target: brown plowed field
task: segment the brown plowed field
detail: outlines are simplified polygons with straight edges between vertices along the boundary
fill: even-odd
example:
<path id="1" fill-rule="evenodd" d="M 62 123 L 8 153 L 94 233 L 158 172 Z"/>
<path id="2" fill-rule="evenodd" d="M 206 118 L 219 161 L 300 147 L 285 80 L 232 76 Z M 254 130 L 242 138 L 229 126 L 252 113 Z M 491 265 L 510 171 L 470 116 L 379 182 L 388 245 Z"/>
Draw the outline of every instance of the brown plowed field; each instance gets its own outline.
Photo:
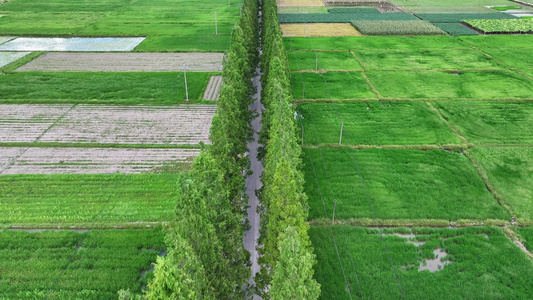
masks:
<path id="1" fill-rule="evenodd" d="M 217 72 L 222 70 L 223 53 L 71 53 L 51 52 L 43 55 L 23 66 L 18 68 L 16 71 L 70 71 L 74 72 L 78 71 L 83 72 L 128 72 L 151 71 L 157 72 L 174 71 L 183 71 L 185 64 L 188 71 L 207 72 Z"/>

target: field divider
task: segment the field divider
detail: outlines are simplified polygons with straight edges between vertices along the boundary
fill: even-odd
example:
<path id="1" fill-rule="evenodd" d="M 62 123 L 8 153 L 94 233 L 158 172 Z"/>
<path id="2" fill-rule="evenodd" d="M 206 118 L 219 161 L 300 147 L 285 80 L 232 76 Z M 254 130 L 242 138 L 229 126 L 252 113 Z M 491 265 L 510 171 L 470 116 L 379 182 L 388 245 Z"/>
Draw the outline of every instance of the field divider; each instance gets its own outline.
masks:
<path id="1" fill-rule="evenodd" d="M 491 55 L 478 48 L 474 46 L 472 46 L 473 49 L 478 52 L 485 56 L 494 60 L 499 64 L 506 68 L 508 70 L 519 74 L 529 79 L 533 80 L 533 76 L 531 76 L 522 72 L 517 68 L 513 68 L 513 67 L 505 63 Z"/>
<path id="2" fill-rule="evenodd" d="M 353 50 L 349 50 L 350 54 L 356 59 L 362 68 L 363 70 L 362 75 L 370 89 L 376 96 L 378 100 L 381 100 L 383 98 L 379 92 L 367 76 L 366 73 L 368 70 L 367 68 Z"/>
<path id="3" fill-rule="evenodd" d="M 8 231 L 22 231 L 29 232 L 52 231 L 84 231 L 82 232 L 93 230 L 141 230 L 158 228 L 163 226 L 167 221 L 146 221 L 124 222 L 116 222 L 114 221 L 112 225 L 107 222 L 85 223 L 51 223 L 40 225 L 30 224 L 16 224 L 4 226 L 1 230 Z"/>
<path id="4" fill-rule="evenodd" d="M 513 210 L 505 201 L 504 197 L 500 194 L 496 188 L 489 179 L 488 175 L 484 169 L 475 157 L 467 150 L 462 151 L 469 159 L 472 163 L 481 179 L 482 179 L 486 188 L 492 195 L 499 204 L 512 218 L 511 225 L 515 225 L 517 221 L 515 212 Z"/>
<path id="5" fill-rule="evenodd" d="M 465 145 L 470 146 L 470 145 L 467 139 L 450 123 L 434 105 L 428 101 L 424 101 L 430 109 L 439 117 L 460 140 L 464 142 Z"/>
<path id="6" fill-rule="evenodd" d="M 533 259 L 533 255 L 525 246 L 523 242 L 523 238 L 510 227 L 505 227 L 503 231 L 504 231 L 505 236 L 513 243 L 519 247 L 528 257 Z"/>
<path id="7" fill-rule="evenodd" d="M 347 226 L 377 228 L 376 223 L 383 228 L 410 227 L 446 228 L 480 227 L 487 226 L 491 226 L 504 227 L 513 225 L 509 220 L 493 219 L 478 220 L 472 219 L 460 219 L 456 220 L 436 219 L 382 219 L 362 218 L 351 218 L 347 219 L 338 219 L 334 221 L 333 225 L 336 226 L 342 225 Z M 309 220 L 309 224 L 313 226 L 327 226 L 331 225 L 331 220 L 327 218 L 319 218 L 317 219 Z"/>

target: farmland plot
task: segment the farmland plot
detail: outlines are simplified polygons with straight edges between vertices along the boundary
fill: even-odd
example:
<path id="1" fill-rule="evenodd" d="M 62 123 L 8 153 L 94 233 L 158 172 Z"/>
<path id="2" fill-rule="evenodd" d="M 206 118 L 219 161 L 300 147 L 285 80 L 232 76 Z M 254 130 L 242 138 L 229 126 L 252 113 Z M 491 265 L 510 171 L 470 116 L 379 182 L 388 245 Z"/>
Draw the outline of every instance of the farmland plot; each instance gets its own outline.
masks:
<path id="1" fill-rule="evenodd" d="M 412 230 L 405 228 L 383 230 L 383 236 L 375 229 L 345 226 L 334 226 L 333 230 L 338 248 L 346 280 L 341 269 L 329 227 L 311 227 L 309 234 L 319 263 L 315 268 L 315 277 L 321 285 L 321 299 L 353 299 L 357 298 L 374 299 L 401 299 L 403 293 L 407 299 L 527 299 L 533 292 L 533 288 L 531 260 L 505 236 L 502 229 L 489 227 L 445 229 L 416 228 Z M 437 262 L 442 266 L 431 271 L 421 270 L 425 263 L 429 265 L 430 260 Z M 435 252 L 444 254 L 437 259 Z"/>
<path id="2" fill-rule="evenodd" d="M 4 36 L 0 36 L 0 44 L 2 44 L 15 38 L 15 37 Z"/>
<path id="3" fill-rule="evenodd" d="M 17 72 L 0 77 L 0 103 L 81 103 L 104 104 L 141 104 L 172 105 L 185 102 L 186 94 L 183 72 L 51 72 Z M 203 90 L 207 84 L 210 73 L 200 72 L 187 72 L 187 78 L 189 98 L 193 100 L 200 99 Z"/>
<path id="4" fill-rule="evenodd" d="M 366 70 L 492 70 L 505 68 L 497 63 L 497 61 L 486 56 L 475 50 L 457 49 L 453 49 L 439 50 L 435 49 L 433 50 L 383 51 L 367 50 L 359 50 L 355 51 L 355 55 L 359 58 Z"/>
<path id="5" fill-rule="evenodd" d="M 5 66 L 18 59 L 21 58 L 30 53 L 31 52 L 0 52 L 0 67 L 1 67 Z"/>
<path id="6" fill-rule="evenodd" d="M 527 227 L 525 228 L 517 228 L 516 230 L 524 239 L 524 243 L 528 250 L 531 252 L 533 251 L 533 227 Z"/>
<path id="7" fill-rule="evenodd" d="M 499 49 L 484 49 L 483 51 L 487 53 L 491 56 L 512 68 L 521 69 L 533 68 L 533 55 L 531 55 L 533 48 L 526 49 L 516 48 L 501 48 Z"/>
<path id="8" fill-rule="evenodd" d="M 305 143 L 311 145 L 337 145 L 339 141 L 342 119 L 342 145 L 415 145 L 419 144 L 428 145 L 462 144 L 461 142 L 446 125 L 424 102 L 385 102 L 369 101 L 365 103 L 358 102 L 348 103 L 302 103 L 297 107 L 304 127 Z"/>
<path id="9" fill-rule="evenodd" d="M 38 142 L 77 143 L 102 143 L 125 144 L 182 144 L 197 145 L 201 142 L 208 144 L 211 121 L 216 109 L 215 105 L 183 105 L 167 107 L 141 106 L 136 107 L 126 106 L 112 106 L 78 105 L 67 114 L 40 138 Z"/>
<path id="10" fill-rule="evenodd" d="M 2 273 L 0 280 L 0 299 L 114 299 L 120 289 L 129 289 L 133 291 L 140 291 L 151 272 L 147 273 L 161 250 L 165 248 L 163 234 L 159 228 L 152 230 L 114 230 L 79 233 L 69 231 L 32 233 L 7 231 L 0 232 L 0 266 Z"/>
<path id="11" fill-rule="evenodd" d="M 454 127 L 462 135 L 472 144 L 513 144 L 518 145 L 533 144 L 533 109 L 533 102 L 524 101 L 520 102 L 480 101 L 471 102 L 461 101 L 442 101 L 433 103 L 442 114 Z"/>
<path id="12" fill-rule="evenodd" d="M 13 174 L 95 174 L 99 173 L 103 174 L 122 173 L 146 173 L 169 164 L 191 162 L 194 157 L 197 156 L 200 150 L 196 149 L 148 149 L 122 148 L 43 148 L 32 147 L 28 148 L 17 148 L 23 152 L 19 157 L 15 157 L 15 163 L 0 171 L 2 175 Z"/>
<path id="13" fill-rule="evenodd" d="M 447 36 L 416 36 L 408 37 L 383 36 L 379 37 L 326 37 L 304 38 L 300 37 L 288 38 L 284 38 L 286 48 L 290 50 L 340 50 L 340 51 L 361 49 L 364 50 L 407 50 L 411 49 L 415 50 L 432 49 L 464 49 L 471 48 L 471 46 L 462 42 L 458 39 Z"/>
<path id="14" fill-rule="evenodd" d="M 0 105 L 0 142 L 34 142 L 62 116 L 70 110 L 73 105 L 63 104 L 56 105 Z"/>
<path id="15" fill-rule="evenodd" d="M 416 13 L 498 13 L 485 6 L 498 5 L 509 6 L 516 5 L 516 2 L 505 0 L 468 0 L 470 1 L 460 0 L 436 1 L 431 0 L 391 0 L 391 2 L 404 8 Z"/>
<path id="16" fill-rule="evenodd" d="M 292 51 L 288 53 L 290 71 L 315 71 L 317 66 L 319 71 L 362 71 L 362 67 L 353 55 L 349 51 L 339 52 L 324 52 L 302 51 Z M 294 74 L 291 76 L 298 76 Z"/>
<path id="17" fill-rule="evenodd" d="M 357 72 L 342 73 L 332 72 L 322 74 L 312 73 L 295 73 L 291 74 L 291 81 L 293 90 L 293 94 L 296 99 L 376 99 L 376 95 L 371 90 L 367 84 L 362 74 Z"/>
<path id="18" fill-rule="evenodd" d="M 460 40 L 472 45 L 483 50 L 489 48 L 487 49 L 502 48 L 518 48 L 533 48 L 533 35 L 492 35 L 488 36 L 476 36 L 460 37 Z"/>
<path id="19" fill-rule="evenodd" d="M 373 214 L 369 206 L 370 201 L 377 219 L 443 219 L 447 220 L 468 219 L 511 219 L 485 187 L 484 183 L 467 157 L 461 153 L 436 150 L 423 151 L 419 150 L 368 149 L 364 150 L 340 149 L 305 149 L 305 190 L 309 198 L 310 211 L 309 218 L 331 218 L 331 212 L 336 198 L 337 204 L 335 219 L 364 218 L 372 218 Z M 325 217 L 322 199 L 329 213 Z"/>
<path id="20" fill-rule="evenodd" d="M 223 53 L 47 53 L 19 68 L 15 71 L 45 71 L 100 72 L 140 72 L 144 71 L 159 72 L 184 71 L 184 70 L 196 72 L 218 72 L 222 70 L 222 65 Z"/>
<path id="21" fill-rule="evenodd" d="M 338 36 L 361 36 L 362 34 L 349 24 L 339 23 L 314 23 L 312 24 L 282 24 L 281 29 L 284 37 L 289 37 L 293 36 L 298 37 L 305 37 Z"/>
<path id="22" fill-rule="evenodd" d="M 525 77 L 510 71 L 502 70 L 500 71 L 480 72 L 462 71 L 455 74 L 451 72 L 418 71 L 414 72 L 392 71 L 371 71 L 366 73 L 370 81 L 381 95 L 386 98 L 396 99 L 400 98 L 419 99 L 531 99 L 533 95 L 533 81 Z"/>
<path id="23" fill-rule="evenodd" d="M 358 31 L 365 35 L 382 36 L 391 36 L 398 35 L 402 36 L 429 35 L 445 35 L 445 32 L 428 22 L 420 20 L 404 21 L 371 21 L 366 20 L 362 21 L 353 21 L 352 24 Z"/>
<path id="24" fill-rule="evenodd" d="M 533 195 L 531 188 L 533 185 L 533 148 L 529 147 L 477 147 L 470 150 L 475 157 L 486 172 L 489 180 L 494 186 L 506 204 L 510 206 L 517 218 L 527 224 L 533 224 Z"/>
<path id="25" fill-rule="evenodd" d="M 8 175 L 0 176 L 0 225 L 5 226 L 40 227 L 67 227 L 71 225 L 86 227 L 100 226 L 109 228 L 115 226 L 129 226 L 135 222 L 148 222 L 167 221 L 173 218 L 177 194 L 175 184 L 176 178 L 175 174 L 141 174 L 125 175 L 121 174 L 101 175 L 68 175 L 57 174 L 53 175 Z"/>

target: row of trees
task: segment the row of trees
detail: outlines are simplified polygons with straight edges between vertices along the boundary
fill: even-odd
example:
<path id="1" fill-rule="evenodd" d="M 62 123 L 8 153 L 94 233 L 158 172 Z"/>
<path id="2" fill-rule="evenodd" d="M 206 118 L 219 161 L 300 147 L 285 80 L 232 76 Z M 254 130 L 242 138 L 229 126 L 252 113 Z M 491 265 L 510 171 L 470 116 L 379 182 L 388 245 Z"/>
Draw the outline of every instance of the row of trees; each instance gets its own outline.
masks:
<path id="1" fill-rule="evenodd" d="M 178 184 L 179 195 L 176 210 L 176 220 L 167 226 L 167 255 L 158 258 L 155 264 L 154 277 L 149 283 L 143 298 L 152 299 L 242 299 L 245 295 L 245 287 L 250 277 L 250 253 L 244 249 L 243 240 L 244 232 L 249 225 L 246 220 L 247 197 L 245 191 L 245 179 L 249 165 L 249 160 L 245 155 L 247 144 L 252 138 L 252 130 L 250 126 L 252 115 L 248 108 L 251 103 L 252 85 L 251 79 L 257 62 L 258 25 L 257 21 L 258 5 L 256 0 L 245 0 L 242 8 L 240 20 L 233 30 L 230 49 L 224 59 L 223 77 L 224 83 L 221 90 L 216 114 L 213 119 L 210 134 L 211 147 L 202 150 L 194 162 L 190 173 L 179 175 Z M 127 299 L 131 296 L 123 293 L 120 298 Z"/>
<path id="2" fill-rule="evenodd" d="M 288 60 L 277 16 L 276 0 L 263 0 L 263 54 L 261 62 L 264 74 L 262 98 L 265 109 L 262 122 L 263 128 L 259 139 L 264 146 L 260 154 L 265 168 L 262 178 L 263 187 L 260 193 L 262 215 L 261 222 L 260 255 L 261 272 L 256 277 L 258 289 L 264 299 L 317 299 L 320 294 L 320 286 L 313 278 L 313 266 L 316 262 L 308 234 L 309 225 L 307 221 L 308 211 L 307 198 L 303 189 L 304 179 L 301 171 L 302 163 L 301 157 L 302 153 L 298 138 L 295 109 L 290 83 Z"/>

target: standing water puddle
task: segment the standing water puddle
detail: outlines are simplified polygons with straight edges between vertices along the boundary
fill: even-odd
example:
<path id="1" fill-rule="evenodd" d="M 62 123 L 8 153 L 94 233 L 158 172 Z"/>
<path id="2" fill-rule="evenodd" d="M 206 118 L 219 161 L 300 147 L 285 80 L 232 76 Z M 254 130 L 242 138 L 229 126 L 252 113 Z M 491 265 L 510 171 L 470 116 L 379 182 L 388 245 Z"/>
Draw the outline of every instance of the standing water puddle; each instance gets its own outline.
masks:
<path id="1" fill-rule="evenodd" d="M 142 37 L 130 38 L 119 38 L 107 37 L 105 38 L 17 38 L 0 45 L 0 51 L 88 51 L 92 52 L 105 51 L 131 51 L 146 38 Z"/>
<path id="2" fill-rule="evenodd" d="M 425 244 L 427 242 L 423 241 L 417 241 L 416 239 L 416 235 L 414 234 L 406 234 L 394 233 L 394 235 L 404 238 L 405 238 L 407 243 L 410 243 L 416 246 L 417 247 Z"/>
<path id="3" fill-rule="evenodd" d="M 0 52 L 0 67 L 2 67 L 9 64 L 14 61 L 30 53 L 31 52 Z"/>
<path id="4" fill-rule="evenodd" d="M 434 272 L 441 271 L 445 266 L 446 265 L 451 263 L 452 262 L 448 260 L 442 261 L 442 258 L 446 257 L 447 253 L 440 248 L 436 248 L 433 252 L 437 257 L 433 259 L 428 259 L 421 262 L 418 270 L 419 272 L 421 271 L 428 270 L 433 273 Z"/>

